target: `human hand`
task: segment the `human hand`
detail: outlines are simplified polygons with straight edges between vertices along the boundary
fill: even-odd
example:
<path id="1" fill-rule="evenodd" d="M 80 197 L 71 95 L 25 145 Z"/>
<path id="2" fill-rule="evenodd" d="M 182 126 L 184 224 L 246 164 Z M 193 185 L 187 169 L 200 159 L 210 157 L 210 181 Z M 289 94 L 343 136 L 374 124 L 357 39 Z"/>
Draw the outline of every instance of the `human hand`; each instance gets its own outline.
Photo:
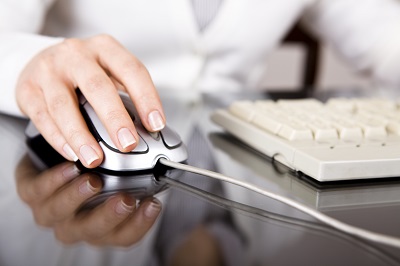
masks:
<path id="1" fill-rule="evenodd" d="M 132 196 L 124 194 L 116 194 L 91 210 L 79 211 L 83 203 L 100 192 L 102 185 L 100 177 L 92 173 L 80 174 L 76 166 L 72 162 L 67 162 L 40 173 L 36 169 L 29 158 L 25 156 L 21 161 L 16 172 L 16 181 L 18 194 L 24 202 L 28 204 L 32 211 L 36 223 L 41 226 L 52 228 L 57 239 L 65 244 L 71 244 L 83 241 L 95 245 L 129 246 L 139 241 L 153 225 L 161 209 L 161 203 L 155 198 L 144 199 L 136 208 L 136 200 Z"/>
<path id="2" fill-rule="evenodd" d="M 99 145 L 89 131 L 79 109 L 78 100 L 75 91 L 78 88 L 90 103 L 105 126 L 111 138 L 118 149 L 123 152 L 131 151 L 137 145 L 139 138 L 133 123 L 118 94 L 118 90 L 126 91 L 130 95 L 145 128 L 152 132 L 160 130 L 165 126 L 165 118 L 159 97 L 148 72 L 144 65 L 113 38 L 107 35 L 99 35 L 85 40 L 75 39 L 67 39 L 63 42 L 48 48 L 41 52 L 31 60 L 22 72 L 19 78 L 16 90 L 18 103 L 21 111 L 29 117 L 50 145 L 68 160 L 75 161 L 80 160 L 85 167 L 93 168 L 99 165 L 103 159 L 103 153 Z"/>

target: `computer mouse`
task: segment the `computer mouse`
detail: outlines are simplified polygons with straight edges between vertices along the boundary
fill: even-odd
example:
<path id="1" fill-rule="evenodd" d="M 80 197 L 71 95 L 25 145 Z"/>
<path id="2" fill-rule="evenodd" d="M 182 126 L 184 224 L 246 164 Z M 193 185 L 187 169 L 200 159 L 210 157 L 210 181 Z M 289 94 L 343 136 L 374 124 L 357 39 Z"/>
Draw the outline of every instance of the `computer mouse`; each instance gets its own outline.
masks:
<path id="1" fill-rule="evenodd" d="M 167 125 L 161 131 L 154 133 L 148 132 L 141 123 L 139 116 L 131 100 L 127 94 L 121 92 L 120 97 L 133 121 L 140 138 L 137 147 L 132 151 L 125 153 L 119 151 L 112 141 L 106 129 L 90 104 L 83 95 L 78 93 L 80 106 L 81 111 L 91 132 L 98 142 L 104 153 L 104 159 L 98 168 L 108 171 L 129 172 L 135 171 L 150 170 L 154 168 L 161 157 L 176 162 L 183 162 L 187 160 L 188 154 L 186 147 L 177 133 Z M 28 139 L 28 143 L 38 145 L 37 143 L 43 143 L 43 141 L 32 141 L 37 139 L 41 135 L 32 122 L 30 122 L 25 132 Z"/>

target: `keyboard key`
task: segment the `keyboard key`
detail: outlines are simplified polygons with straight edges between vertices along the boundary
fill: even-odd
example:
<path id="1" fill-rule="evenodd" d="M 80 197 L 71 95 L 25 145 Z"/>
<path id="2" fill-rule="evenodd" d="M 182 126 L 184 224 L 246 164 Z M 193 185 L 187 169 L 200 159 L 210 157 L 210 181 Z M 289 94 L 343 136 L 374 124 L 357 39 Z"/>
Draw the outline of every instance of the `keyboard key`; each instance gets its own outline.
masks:
<path id="1" fill-rule="evenodd" d="M 258 109 L 252 121 L 252 123 L 260 128 L 269 132 L 273 134 L 277 134 L 281 128 L 282 126 L 282 117 L 277 116 L 273 114 L 268 114 L 264 111 Z"/>
<path id="2" fill-rule="evenodd" d="M 390 119 L 389 119 L 386 125 L 386 127 L 387 131 L 388 131 L 399 136 L 400 136 L 400 120 Z"/>
<path id="3" fill-rule="evenodd" d="M 294 121 L 286 120 L 282 119 L 283 123 L 280 128 L 278 132 L 278 136 L 283 137 L 283 138 L 291 141 L 306 140 L 312 140 L 313 136 L 312 131 L 308 128 Z"/>
<path id="4" fill-rule="evenodd" d="M 323 141 L 338 140 L 338 134 L 337 130 L 333 127 L 332 127 L 327 123 L 320 119 L 316 119 L 314 120 L 313 120 L 308 123 L 308 127 L 312 130 L 314 137 L 315 141 Z"/>
<path id="5" fill-rule="evenodd" d="M 361 128 L 357 126 L 353 123 L 345 119 L 337 119 L 333 121 L 332 122 L 332 126 L 336 128 L 339 134 L 340 139 L 344 141 L 359 142 L 363 139 L 363 133 Z"/>
<path id="6" fill-rule="evenodd" d="M 255 113 L 254 108 L 254 104 L 250 101 L 239 101 L 230 105 L 229 110 L 229 111 L 237 117 L 249 122 L 253 119 Z"/>
<path id="7" fill-rule="evenodd" d="M 386 123 L 374 118 L 370 117 L 369 118 L 362 115 L 358 115 L 355 119 L 356 119 L 356 123 L 362 128 L 363 132 L 365 138 L 371 140 L 380 140 L 384 139 L 387 135 L 386 130 Z"/>

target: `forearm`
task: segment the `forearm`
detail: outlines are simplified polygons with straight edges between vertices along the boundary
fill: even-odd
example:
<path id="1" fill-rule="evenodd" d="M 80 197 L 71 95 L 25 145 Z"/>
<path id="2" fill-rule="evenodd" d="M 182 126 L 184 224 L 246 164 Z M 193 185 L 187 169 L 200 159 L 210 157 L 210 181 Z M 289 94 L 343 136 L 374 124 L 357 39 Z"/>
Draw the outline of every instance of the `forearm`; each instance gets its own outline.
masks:
<path id="1" fill-rule="evenodd" d="M 11 0 L 0 0 L 0 96 L 0 112 L 16 115 L 22 115 L 16 103 L 15 91 L 16 83 L 20 73 L 24 67 L 39 51 L 60 41 L 61 39 L 45 37 L 38 35 L 42 28 L 47 10 L 55 0 L 21 0 L 17 1 Z"/>
<path id="2" fill-rule="evenodd" d="M 351 65 L 360 72 L 367 73 L 371 75 L 379 83 L 396 87 L 400 87 L 400 2 L 393 0 L 367 0 L 363 1 L 347 0 L 320 0 L 309 9 L 304 20 L 306 25 L 319 37 L 325 42 L 332 47 Z"/>

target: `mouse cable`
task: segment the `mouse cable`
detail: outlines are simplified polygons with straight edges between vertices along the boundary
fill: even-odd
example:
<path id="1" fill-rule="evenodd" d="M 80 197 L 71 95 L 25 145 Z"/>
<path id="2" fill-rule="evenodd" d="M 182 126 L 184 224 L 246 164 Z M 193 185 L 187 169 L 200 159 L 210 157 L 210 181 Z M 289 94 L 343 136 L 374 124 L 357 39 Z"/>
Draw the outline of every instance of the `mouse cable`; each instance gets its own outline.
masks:
<path id="1" fill-rule="evenodd" d="M 291 217 L 275 213 L 262 209 L 257 208 L 222 197 L 188 184 L 167 176 L 161 175 L 157 178 L 169 185 L 169 186 L 188 193 L 194 196 L 204 200 L 211 204 L 219 206 L 226 209 L 232 208 L 245 215 L 264 221 L 266 220 L 270 223 L 283 226 L 293 229 L 301 228 L 307 230 L 311 230 L 318 235 L 320 234 L 337 238 L 352 244 L 373 255 L 378 259 L 384 261 L 389 265 L 399 265 L 399 261 L 393 255 L 382 248 L 375 245 L 375 243 L 343 232 L 323 223 L 305 220 L 300 218 Z"/>
<path id="2" fill-rule="evenodd" d="M 194 173 L 209 177 L 236 185 L 250 190 L 267 197 L 271 198 L 294 208 L 313 217 L 318 220 L 336 229 L 357 237 L 379 243 L 395 247 L 400 249 L 400 238 L 390 236 L 373 232 L 368 230 L 347 224 L 318 211 L 303 204 L 291 199 L 258 187 L 246 182 L 241 181 L 212 171 L 180 163 L 174 162 L 164 158 L 160 158 L 159 162 L 164 165 L 177 169 Z"/>

